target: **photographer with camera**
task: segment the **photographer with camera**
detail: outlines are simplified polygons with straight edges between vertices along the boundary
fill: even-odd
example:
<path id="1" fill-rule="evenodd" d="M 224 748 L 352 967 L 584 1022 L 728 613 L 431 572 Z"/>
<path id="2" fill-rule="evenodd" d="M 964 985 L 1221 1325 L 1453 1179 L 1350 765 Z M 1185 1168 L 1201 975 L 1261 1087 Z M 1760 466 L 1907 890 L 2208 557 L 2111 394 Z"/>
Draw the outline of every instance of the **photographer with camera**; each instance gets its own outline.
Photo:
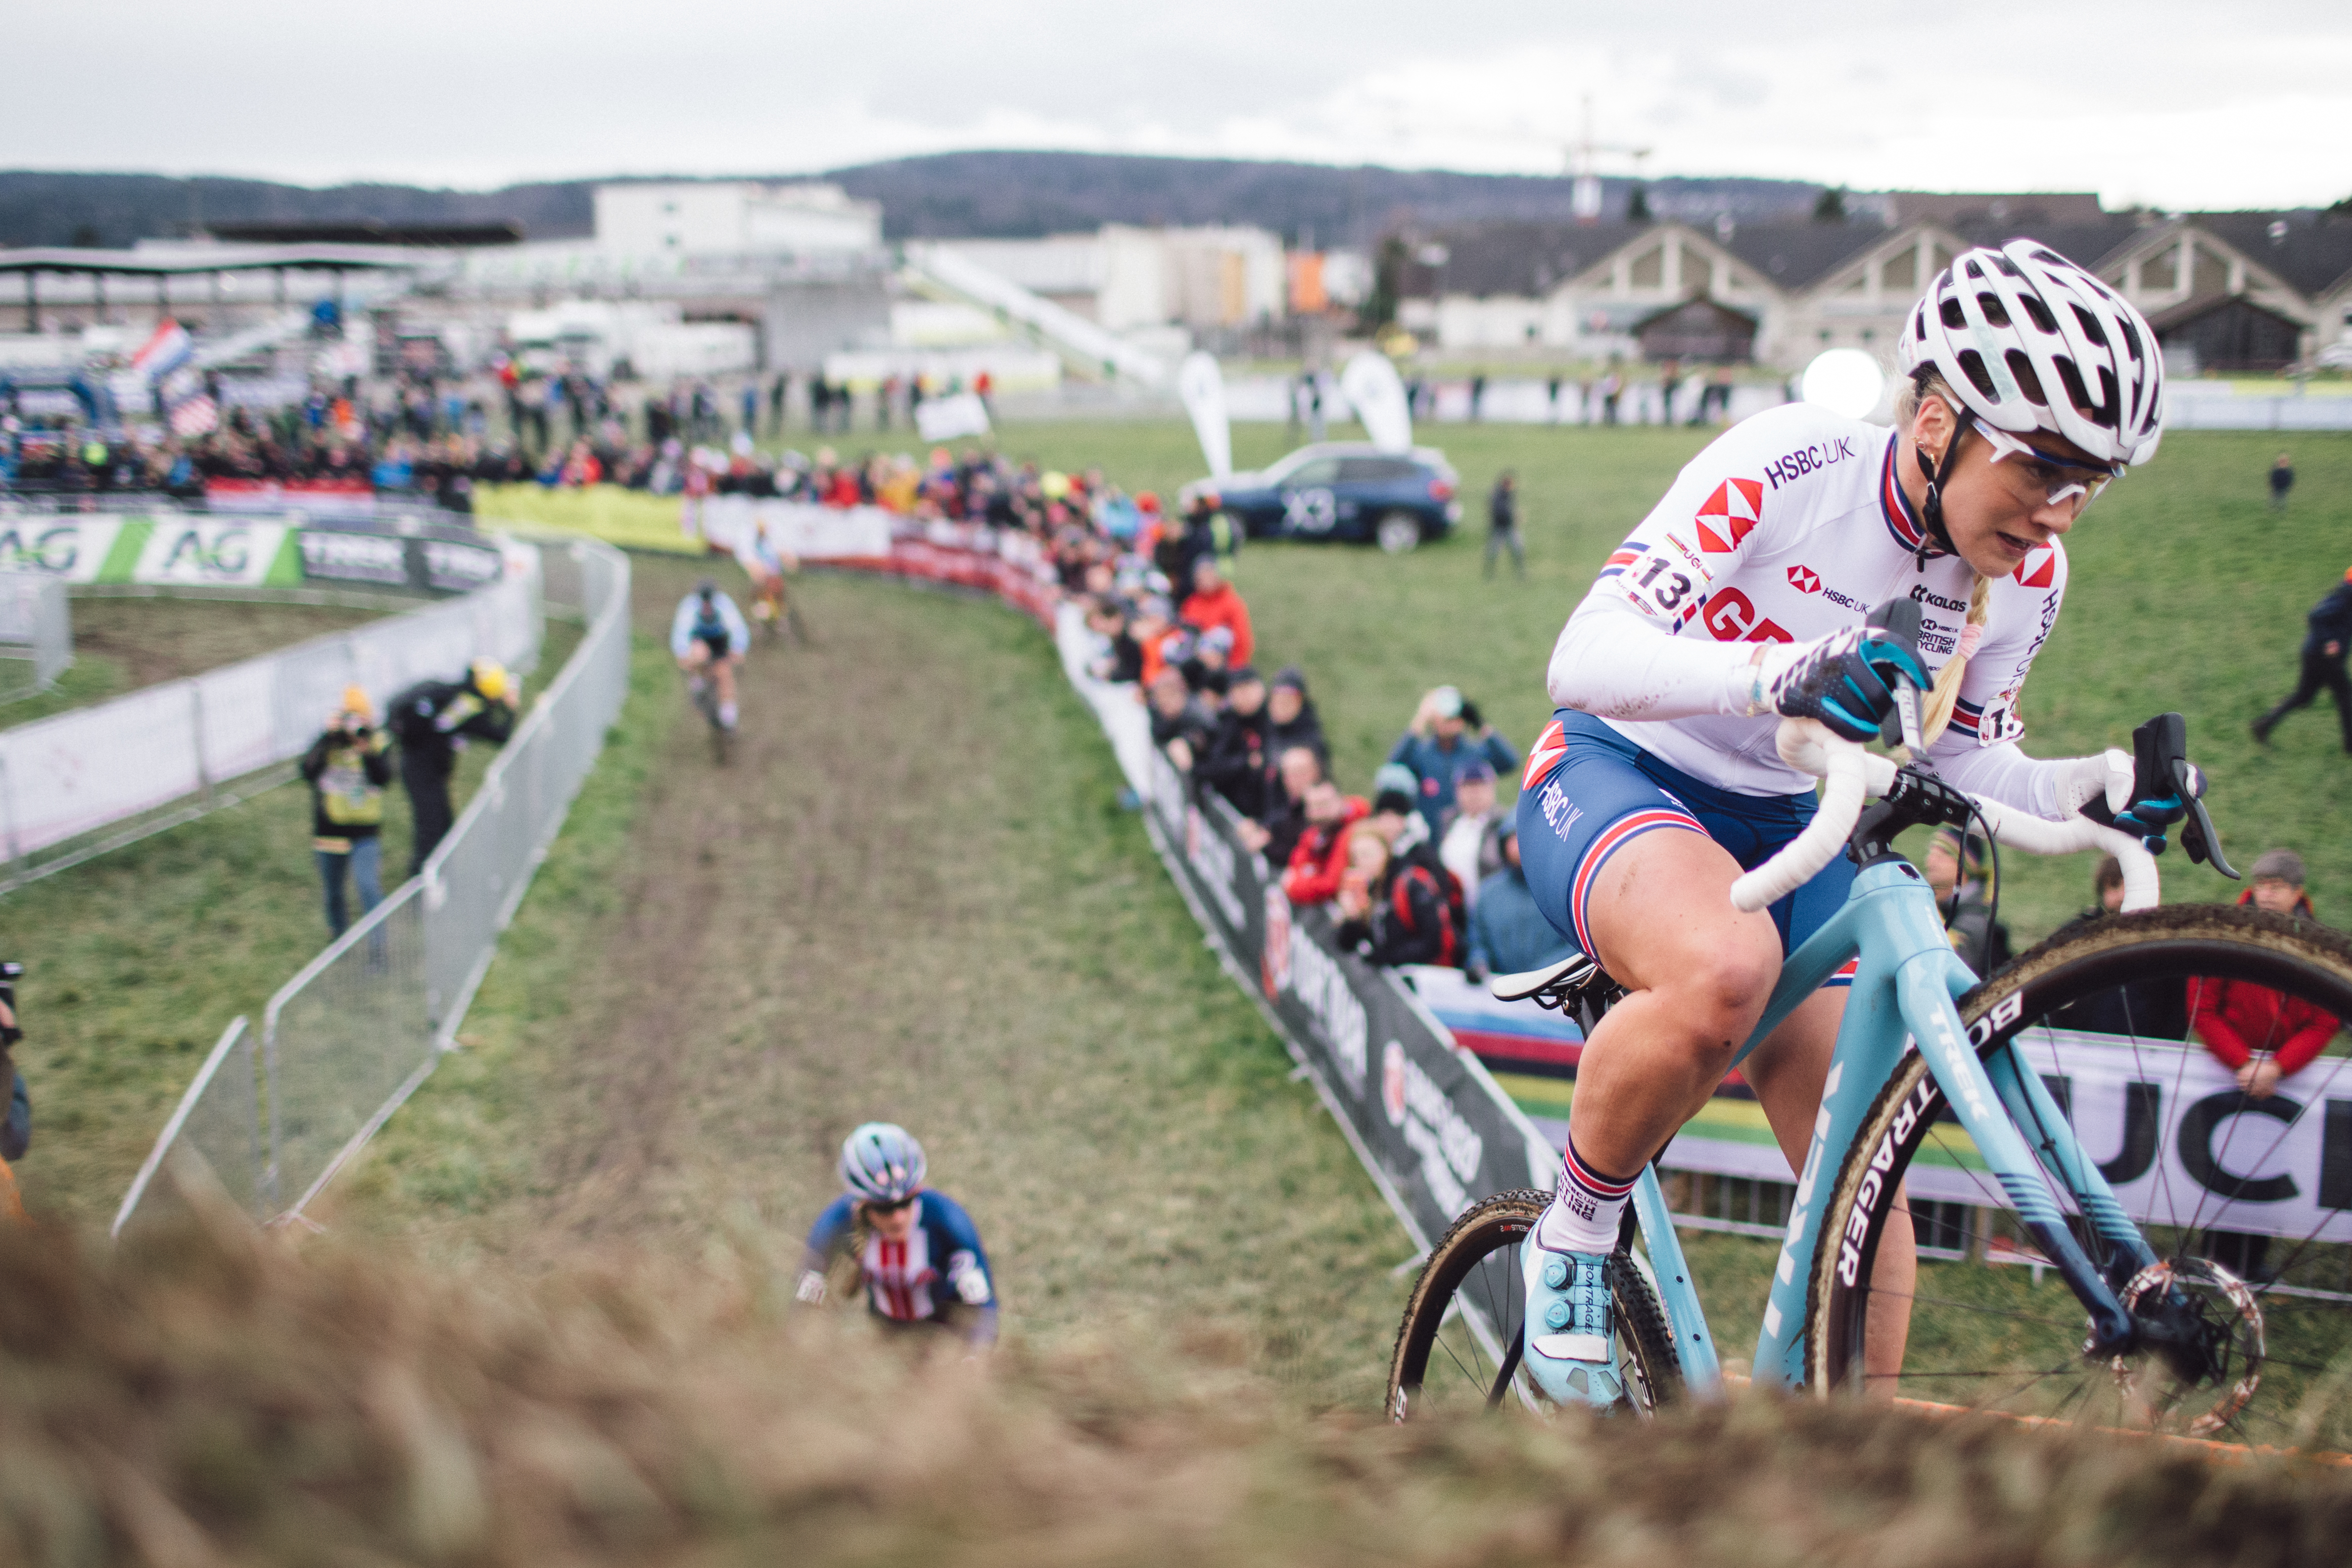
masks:
<path id="1" fill-rule="evenodd" d="M 22 973 L 22 965 L 0 962 L 0 1084 L 5 1084 L 5 1113 L 0 1113 L 0 1222 L 26 1218 L 10 1165 L 22 1158 L 30 1145 L 31 1108 L 26 1082 L 14 1066 L 11 1051 L 23 1034 L 16 1022 L 15 981 Z"/>
<path id="2" fill-rule="evenodd" d="M 332 936 L 340 937 L 350 926 L 346 881 L 356 881 L 362 917 L 381 902 L 381 833 L 385 789 L 392 779 L 393 765 L 387 733 L 374 727 L 373 710 L 365 693 L 356 685 L 347 688 L 338 710 L 299 763 L 300 774 L 310 788 L 313 820 L 313 848 L 324 888 L 325 914 Z"/>
<path id="3" fill-rule="evenodd" d="M 1419 788 L 1414 805 L 1433 835 L 1442 835 L 1455 800 L 1457 775 L 1473 759 L 1483 761 L 1497 778 L 1517 772 L 1519 758 L 1508 742 L 1486 723 L 1476 706 L 1455 687 L 1444 685 L 1425 694 L 1408 729 L 1391 749 L 1387 761 L 1405 766 L 1414 774 Z"/>

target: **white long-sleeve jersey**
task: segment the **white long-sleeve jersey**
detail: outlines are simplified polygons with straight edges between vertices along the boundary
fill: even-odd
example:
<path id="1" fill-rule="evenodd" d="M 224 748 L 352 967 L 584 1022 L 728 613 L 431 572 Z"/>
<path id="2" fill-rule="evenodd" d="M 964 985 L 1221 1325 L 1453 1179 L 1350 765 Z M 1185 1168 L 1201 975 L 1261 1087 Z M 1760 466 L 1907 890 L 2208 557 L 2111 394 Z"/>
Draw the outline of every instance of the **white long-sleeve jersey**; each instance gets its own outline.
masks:
<path id="1" fill-rule="evenodd" d="M 1780 761 L 1774 749 L 1776 716 L 1744 716 L 1754 643 L 1806 641 L 1858 624 L 1868 609 L 1892 597 L 1915 599 L 1922 609 L 1921 652 L 1931 673 L 1950 658 L 1963 627 L 1975 573 L 1962 559 L 1938 553 L 1917 564 L 1924 528 L 1896 482 L 1897 433 L 1795 403 L 1756 415 L 1727 431 L 1688 464 L 1662 500 L 1611 558 L 1561 632 L 1549 666 L 1548 687 L 1555 704 L 1591 713 L 1675 768 L 1731 791 L 1762 796 L 1801 792 L 1814 782 Z M 2018 697 L 2033 659 L 2055 624 L 2068 576 L 2065 552 L 2055 539 L 1991 585 L 1987 629 L 1964 674 L 1951 725 L 1927 753 L 1940 774 L 1957 786 L 2053 819 L 2059 816 L 2056 765 L 2023 757 Z"/>

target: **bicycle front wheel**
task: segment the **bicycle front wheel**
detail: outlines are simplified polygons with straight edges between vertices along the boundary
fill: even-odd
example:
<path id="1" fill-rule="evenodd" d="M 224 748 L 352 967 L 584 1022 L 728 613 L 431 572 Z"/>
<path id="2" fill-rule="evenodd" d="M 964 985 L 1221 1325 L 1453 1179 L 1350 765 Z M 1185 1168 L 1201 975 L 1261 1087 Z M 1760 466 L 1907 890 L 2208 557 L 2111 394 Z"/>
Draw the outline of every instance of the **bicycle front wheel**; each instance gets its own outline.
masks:
<path id="1" fill-rule="evenodd" d="M 2352 1206 L 2352 1168 L 2331 1175 L 2351 1123 L 2347 1056 L 2327 1053 L 2257 1100 L 2222 1080 L 2206 1051 L 2217 1019 L 2231 1027 L 2261 1062 L 2299 1033 L 2352 1016 L 2352 943 L 2315 925 L 2239 907 L 2176 906 L 2069 927 L 1962 997 L 1958 1008 L 1982 1055 L 2011 1050 L 2041 1080 L 2160 1261 L 2144 1270 L 2083 1220 L 2079 1197 L 2042 1166 L 2036 1169 L 2087 1255 L 2144 1324 L 2158 1317 L 2161 1348 L 2095 1363 L 2084 1355 L 2088 1313 L 2032 1247 L 1916 1050 L 1882 1091 L 1828 1193 L 1810 1286 L 1806 1377 L 1815 1393 L 1868 1390 L 1936 1405 L 2288 1446 L 2352 1447 L 2352 1420 L 2331 1367 L 2352 1370 L 2352 1252 L 2344 1208 Z M 1901 1249 L 1881 1249 L 1907 1222 L 1919 1243 L 1916 1280 L 1902 1279 Z M 2018 1122 L 2028 1148 L 2048 1144 L 2042 1127 Z"/>
<path id="2" fill-rule="evenodd" d="M 1550 1192 L 1517 1189 L 1486 1197 L 1462 1214 L 1433 1249 L 1408 1301 L 1392 1354 L 1386 1408 L 1394 1422 L 1494 1406 L 1513 1396 L 1532 1408 L 1550 1408 L 1520 1365 L 1518 1348 L 1526 1300 L 1519 1247 L 1551 1201 Z M 1622 1251 L 1611 1271 L 1619 1378 L 1637 1411 L 1646 1414 L 1671 1397 L 1680 1381 L 1671 1335 L 1653 1286 L 1642 1266 Z"/>

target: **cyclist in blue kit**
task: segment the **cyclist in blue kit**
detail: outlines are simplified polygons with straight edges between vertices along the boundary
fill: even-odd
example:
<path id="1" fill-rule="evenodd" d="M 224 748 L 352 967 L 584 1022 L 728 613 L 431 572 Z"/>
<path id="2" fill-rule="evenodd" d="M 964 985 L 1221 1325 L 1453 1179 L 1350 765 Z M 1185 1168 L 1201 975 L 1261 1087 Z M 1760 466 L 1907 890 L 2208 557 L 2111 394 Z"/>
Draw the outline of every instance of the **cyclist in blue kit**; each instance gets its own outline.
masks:
<path id="1" fill-rule="evenodd" d="M 2162 408 L 2161 353 L 2145 319 L 2105 284 L 2033 241 L 1964 254 L 1928 287 L 1900 339 L 1902 386 L 1891 431 L 1799 404 L 1753 416 L 1706 447 L 1609 560 L 1559 637 L 1547 676 L 1558 714 L 1528 754 L 1517 812 L 1523 868 L 1543 914 L 1631 993 L 1596 1026 L 1580 1066 L 1559 1193 L 1526 1242 L 1526 1367 L 1553 1400 L 1606 1407 L 1618 1401 L 1609 1277 L 1627 1197 L 1641 1169 L 1712 1093 L 1760 1017 L 1784 956 L 1845 902 L 1856 868 L 1842 857 L 1768 912 L 1736 911 L 1729 885 L 1794 838 L 1816 810 L 1811 778 L 1780 759 L 1774 740 L 1782 716 L 1813 717 L 1851 740 L 1874 738 L 1906 679 L 1923 689 L 1925 757 L 1950 784 L 2057 821 L 2081 810 L 2150 834 L 2181 815 L 2178 800 L 2146 800 L 2126 753 L 2038 761 L 2021 752 L 2020 689 L 2059 612 L 2069 571 L 2062 539 L 2105 486 L 2157 450 Z M 1836 979 L 1789 1017 L 1742 1064 L 1793 1173 L 1804 1160 L 1846 995 Z M 1916 1261 L 1906 1217 L 1878 1252 L 1869 1342 L 1873 1373 L 1899 1368 Z M 1870 608 L 1898 598 L 1921 607 L 1917 653 L 1868 619 Z"/>
<path id="2" fill-rule="evenodd" d="M 803 1304 L 821 1304 L 826 1297 L 826 1271 L 842 1254 L 855 1254 L 870 1313 L 889 1326 L 945 1328 L 959 1332 L 974 1350 L 992 1345 L 998 1334 L 998 1306 L 988 1260 L 972 1220 L 957 1202 L 923 1186 L 928 1166 L 921 1145 L 903 1128 L 889 1123 L 868 1123 L 852 1131 L 842 1147 L 838 1169 L 847 1190 L 822 1213 L 809 1235 L 796 1296 Z"/>
<path id="3" fill-rule="evenodd" d="M 736 674 L 750 648 L 750 631 L 740 610 L 711 579 L 701 579 L 694 591 L 682 598 L 674 615 L 670 637 L 671 653 L 691 682 L 712 681 L 716 685 L 718 724 L 731 731 L 738 721 Z"/>

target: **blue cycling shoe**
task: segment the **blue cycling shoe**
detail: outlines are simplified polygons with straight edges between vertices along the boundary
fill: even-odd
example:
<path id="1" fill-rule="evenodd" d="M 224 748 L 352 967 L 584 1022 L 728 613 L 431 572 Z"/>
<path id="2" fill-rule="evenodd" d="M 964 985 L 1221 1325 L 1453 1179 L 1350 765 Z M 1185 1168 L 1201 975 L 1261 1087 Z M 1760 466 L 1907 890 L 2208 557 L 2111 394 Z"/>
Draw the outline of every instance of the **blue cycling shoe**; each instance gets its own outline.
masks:
<path id="1" fill-rule="evenodd" d="M 1526 1278 L 1523 1364 L 1544 1395 L 1558 1405 L 1609 1410 L 1625 1400 L 1612 1344 L 1612 1311 L 1609 1279 L 1612 1259 L 1602 1254 L 1553 1251 L 1539 1247 L 1533 1228 L 1522 1244 L 1522 1264 Z"/>

